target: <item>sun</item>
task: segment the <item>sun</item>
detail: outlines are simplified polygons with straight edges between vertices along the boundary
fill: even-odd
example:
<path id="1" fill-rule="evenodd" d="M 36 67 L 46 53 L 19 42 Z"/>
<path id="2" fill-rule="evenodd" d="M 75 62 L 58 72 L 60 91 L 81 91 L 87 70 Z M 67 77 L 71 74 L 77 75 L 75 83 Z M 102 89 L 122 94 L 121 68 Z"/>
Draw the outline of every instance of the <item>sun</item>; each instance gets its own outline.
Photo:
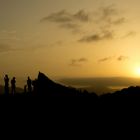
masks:
<path id="1" fill-rule="evenodd" d="M 138 77 L 140 77 L 140 66 L 138 67 L 136 67 L 134 71 L 135 72 L 135 76 Z"/>

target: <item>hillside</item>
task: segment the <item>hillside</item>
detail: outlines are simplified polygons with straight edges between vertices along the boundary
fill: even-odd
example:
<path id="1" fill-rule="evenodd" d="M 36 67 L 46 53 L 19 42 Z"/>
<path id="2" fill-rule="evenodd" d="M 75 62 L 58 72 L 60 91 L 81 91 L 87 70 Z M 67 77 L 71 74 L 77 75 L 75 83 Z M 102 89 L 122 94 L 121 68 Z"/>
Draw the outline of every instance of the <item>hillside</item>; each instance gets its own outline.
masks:
<path id="1" fill-rule="evenodd" d="M 81 91 L 71 87 L 67 87 L 63 85 L 56 83 L 51 80 L 46 76 L 42 73 L 39 73 L 38 78 L 35 82 L 34 80 L 34 95 L 45 96 L 92 96 L 96 97 L 97 95 L 94 93 L 90 94 L 92 93 L 85 92 L 87 91 L 81 92 Z"/>
<path id="2" fill-rule="evenodd" d="M 38 77 L 37 79 L 33 81 L 33 88 L 34 86 L 32 93 L 23 93 L 23 90 L 21 88 L 17 88 L 17 94 L 15 96 L 19 95 L 22 96 L 32 96 L 49 97 L 93 97 L 91 98 L 97 100 L 101 99 L 101 100 L 113 98 L 113 99 L 123 97 L 134 97 L 139 98 L 140 96 L 140 87 L 138 86 L 132 86 L 128 88 L 125 88 L 119 91 L 117 91 L 113 93 L 108 93 L 98 96 L 97 94 L 88 92 L 89 91 L 83 90 L 79 90 L 75 88 L 67 86 L 62 85 L 53 81 L 50 79 L 44 74 L 40 72 L 39 71 Z M 3 86 L 0 86 L 0 90 L 2 94 L 4 90 Z"/>

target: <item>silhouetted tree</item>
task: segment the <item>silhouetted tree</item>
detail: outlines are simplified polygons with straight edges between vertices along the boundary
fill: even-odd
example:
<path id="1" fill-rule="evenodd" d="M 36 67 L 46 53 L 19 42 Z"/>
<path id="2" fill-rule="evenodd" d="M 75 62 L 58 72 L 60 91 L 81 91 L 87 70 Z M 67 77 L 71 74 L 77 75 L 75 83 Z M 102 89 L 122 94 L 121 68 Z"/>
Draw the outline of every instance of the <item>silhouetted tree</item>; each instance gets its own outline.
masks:
<path id="1" fill-rule="evenodd" d="M 4 80 L 5 84 L 4 91 L 5 95 L 9 95 L 9 79 L 8 75 L 5 75 Z"/>

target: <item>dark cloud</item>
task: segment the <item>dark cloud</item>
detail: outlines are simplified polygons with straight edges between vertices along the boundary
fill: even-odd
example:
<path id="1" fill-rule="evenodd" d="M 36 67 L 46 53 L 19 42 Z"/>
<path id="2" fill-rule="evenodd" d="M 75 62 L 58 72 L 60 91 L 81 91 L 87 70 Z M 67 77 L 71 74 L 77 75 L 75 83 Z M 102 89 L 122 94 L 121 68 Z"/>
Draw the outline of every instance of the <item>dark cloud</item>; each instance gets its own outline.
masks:
<path id="1" fill-rule="evenodd" d="M 79 42 L 89 42 L 98 41 L 102 39 L 102 37 L 100 35 L 96 34 L 90 36 L 86 36 L 79 40 Z"/>
<path id="2" fill-rule="evenodd" d="M 78 11 L 77 13 L 73 14 L 70 13 L 65 10 L 62 10 L 62 11 L 50 14 L 50 15 L 41 19 L 41 22 L 48 21 L 57 22 L 62 23 L 69 22 L 73 22 L 77 20 L 78 21 L 85 22 L 89 21 L 89 15 L 83 10 Z"/>
<path id="3" fill-rule="evenodd" d="M 122 55 L 118 57 L 117 58 L 113 56 L 112 57 L 110 56 L 111 57 L 106 57 L 99 60 L 97 61 L 100 62 L 104 62 L 112 60 L 123 61 L 127 60 L 128 59 L 130 58 L 128 56 L 124 56 Z"/>
<path id="4" fill-rule="evenodd" d="M 41 19 L 40 22 L 44 22 L 48 21 L 56 23 L 60 26 L 58 27 L 64 27 L 62 28 L 73 30 L 75 33 L 75 31 L 79 31 L 80 29 L 78 28 L 82 27 L 80 25 L 81 23 L 85 23 L 89 21 L 90 20 L 89 16 L 90 15 L 83 10 L 80 10 L 77 12 L 73 14 L 66 11 L 67 10 L 62 10 L 62 11 L 50 14 L 50 15 Z"/>
<path id="5" fill-rule="evenodd" d="M 53 13 L 48 16 L 41 19 L 41 22 L 47 21 L 58 22 L 60 23 L 72 21 L 71 15 L 69 13 L 68 14 L 66 10 L 62 10 L 62 11 L 55 13 Z"/>
<path id="6" fill-rule="evenodd" d="M 114 25 L 118 25 L 124 23 L 126 19 L 124 18 L 126 17 L 122 17 L 122 16 L 117 8 L 113 5 L 111 5 L 104 7 L 100 8 L 99 12 L 97 13 L 102 16 L 98 16 L 101 18 L 99 18 L 100 20 L 98 21 L 103 22 L 106 24 L 109 24 L 110 26 L 114 24 Z"/>
<path id="7" fill-rule="evenodd" d="M 81 66 L 82 64 L 87 62 L 89 60 L 85 58 L 81 58 L 79 59 L 72 59 L 70 65 L 71 66 Z"/>
<path id="8" fill-rule="evenodd" d="M 128 59 L 128 57 L 126 56 L 120 56 L 116 59 L 119 61 L 123 61 Z"/>
<path id="9" fill-rule="evenodd" d="M 70 65 L 71 66 L 81 66 L 78 62 L 77 64 L 77 60 L 73 59 L 72 59 Z"/>
<path id="10" fill-rule="evenodd" d="M 114 57 L 107 57 L 103 58 L 97 61 L 100 62 L 105 62 L 110 60 Z"/>
<path id="11" fill-rule="evenodd" d="M 45 21 L 57 23 L 58 27 L 67 29 L 71 31 L 73 32 L 71 33 L 77 33 L 80 35 L 84 33 L 84 37 L 83 34 L 78 41 L 79 42 L 95 42 L 110 39 L 114 39 L 114 38 L 116 35 L 118 28 L 116 27 L 120 26 L 126 22 L 126 19 L 118 9 L 113 5 L 108 5 L 110 6 L 105 6 L 95 10 L 96 11 L 90 12 L 83 10 L 79 10 L 78 12 L 74 13 L 69 12 L 66 10 L 62 10 L 58 12 L 52 13 L 49 15 L 45 17 L 40 20 L 42 22 L 47 22 Z M 91 34 L 91 32 L 94 32 L 94 34 Z M 85 28 L 88 26 L 90 28 Z"/>
<path id="12" fill-rule="evenodd" d="M 122 25 L 126 20 L 124 16 L 123 18 L 120 14 L 119 16 L 119 10 L 118 10 L 112 5 L 104 7 L 100 8 L 97 12 L 96 10 L 96 16 L 95 14 L 94 18 L 97 18 L 96 27 L 94 30 L 95 33 L 93 34 L 89 34 L 89 33 L 86 35 L 82 37 L 77 41 L 82 42 L 88 42 L 88 43 L 101 41 L 104 40 L 110 40 L 115 38 L 117 30 L 117 26 L 118 26 Z"/>
<path id="13" fill-rule="evenodd" d="M 109 31 L 103 31 L 102 33 L 90 35 L 91 36 L 85 36 L 78 41 L 81 42 L 85 42 L 90 43 L 91 42 L 95 42 L 107 39 L 113 39 L 114 37 L 114 36 L 113 32 Z"/>
<path id="14" fill-rule="evenodd" d="M 78 11 L 75 15 L 73 15 L 74 18 L 82 22 L 88 22 L 90 18 L 88 13 L 87 13 L 83 10 Z"/>
<path id="15" fill-rule="evenodd" d="M 70 29 L 78 29 L 79 27 L 79 25 L 78 24 L 70 23 L 65 23 L 63 24 L 62 24 L 59 26 L 65 28 Z"/>
<path id="16" fill-rule="evenodd" d="M 102 19 L 107 19 L 113 16 L 118 14 L 118 12 L 114 6 L 115 5 L 108 5 L 110 6 L 105 6 L 100 8 L 99 10 L 101 11 L 101 15 Z"/>
<path id="17" fill-rule="evenodd" d="M 81 58 L 77 61 L 80 62 L 86 62 L 89 61 L 85 58 Z"/>

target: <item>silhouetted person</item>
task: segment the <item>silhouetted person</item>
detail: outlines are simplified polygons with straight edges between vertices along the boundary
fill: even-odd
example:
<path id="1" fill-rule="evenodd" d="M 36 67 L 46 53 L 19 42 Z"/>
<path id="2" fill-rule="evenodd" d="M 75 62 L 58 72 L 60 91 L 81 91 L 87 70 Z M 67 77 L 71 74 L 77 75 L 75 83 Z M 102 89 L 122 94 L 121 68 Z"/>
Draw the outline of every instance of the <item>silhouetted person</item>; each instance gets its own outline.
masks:
<path id="1" fill-rule="evenodd" d="M 28 77 L 27 84 L 28 89 L 28 93 L 31 93 L 32 91 L 32 79 L 31 81 L 30 77 Z"/>
<path id="2" fill-rule="evenodd" d="M 4 79 L 5 85 L 4 89 L 5 95 L 9 95 L 9 80 L 8 75 L 5 75 Z"/>
<path id="3" fill-rule="evenodd" d="M 27 91 L 27 85 L 25 85 L 24 88 L 24 92 L 26 95 Z"/>
<path id="4" fill-rule="evenodd" d="M 16 78 L 14 76 L 13 79 L 11 81 L 11 92 L 13 96 L 16 92 Z"/>

